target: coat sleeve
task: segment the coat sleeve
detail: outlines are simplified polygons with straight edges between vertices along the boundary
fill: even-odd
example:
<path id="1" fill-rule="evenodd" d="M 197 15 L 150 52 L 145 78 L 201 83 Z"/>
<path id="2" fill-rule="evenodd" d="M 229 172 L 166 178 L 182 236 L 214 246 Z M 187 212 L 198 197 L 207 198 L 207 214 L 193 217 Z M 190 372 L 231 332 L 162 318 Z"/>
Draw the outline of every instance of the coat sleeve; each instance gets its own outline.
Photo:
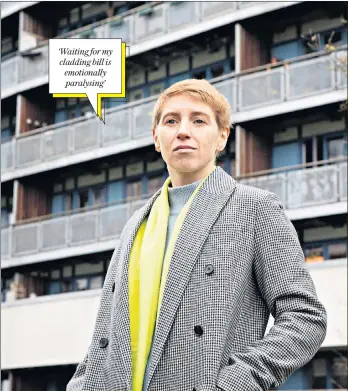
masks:
<path id="1" fill-rule="evenodd" d="M 111 259 L 106 275 L 99 303 L 96 320 L 94 326 L 94 330 L 96 330 L 97 325 L 103 323 L 103 318 L 105 315 L 105 307 L 111 307 L 111 297 L 110 292 L 112 288 L 113 283 L 115 279 L 115 271 L 117 267 L 116 263 L 117 261 L 120 248 L 120 244 L 119 243 L 112 255 Z M 67 383 L 66 391 L 82 391 L 84 388 L 86 371 L 88 364 L 88 352 L 91 346 L 91 343 L 82 361 L 78 364 L 74 374 L 70 381 Z"/>
<path id="2" fill-rule="evenodd" d="M 111 312 L 112 302 L 112 295 L 110 295 L 117 271 L 118 261 L 123 241 L 128 234 L 128 230 L 138 216 L 139 210 L 138 210 L 133 213 L 122 230 L 119 240 L 119 242 L 112 255 L 103 286 L 95 323 L 94 330 L 95 331 L 97 327 L 105 323 L 105 313 L 106 309 Z M 84 357 L 78 365 L 73 376 L 67 385 L 66 391 L 83 391 L 85 386 L 86 372 L 88 365 L 88 350 Z M 92 344 L 93 338 L 88 349 L 90 349 Z"/>
<path id="3" fill-rule="evenodd" d="M 84 377 L 87 365 L 88 358 L 88 354 L 87 352 L 85 356 L 83 359 L 78 365 L 73 376 L 67 385 L 66 391 L 81 391 L 83 388 Z"/>
<path id="4" fill-rule="evenodd" d="M 111 303 L 112 297 L 110 293 L 112 289 L 112 286 L 115 280 L 115 276 L 117 267 L 117 262 L 121 245 L 122 235 L 121 233 L 120 241 L 118 245 L 115 249 L 112 255 L 105 279 L 99 303 L 97 315 L 94 327 L 94 330 L 96 330 L 97 326 L 104 323 L 105 319 L 105 308 L 109 308 L 111 312 Z M 66 391 L 82 391 L 85 386 L 85 379 L 86 371 L 88 363 L 88 350 L 82 361 L 78 364 L 74 374 L 67 385 Z M 91 344 L 88 349 L 89 351 Z"/>
<path id="5" fill-rule="evenodd" d="M 325 338 L 327 327 L 327 313 L 322 304 L 318 299 L 315 287 L 311 277 L 305 265 L 304 255 L 294 226 L 284 212 L 282 203 L 274 193 L 267 192 L 258 203 L 255 223 L 254 254 L 254 273 L 259 290 L 268 307 L 270 312 L 274 318 L 274 325 L 265 337 L 250 345 L 241 352 L 231 355 L 232 365 L 223 368 L 218 377 L 217 388 L 226 391 L 263 391 L 278 387 L 296 370 L 310 361 L 319 349 Z"/>

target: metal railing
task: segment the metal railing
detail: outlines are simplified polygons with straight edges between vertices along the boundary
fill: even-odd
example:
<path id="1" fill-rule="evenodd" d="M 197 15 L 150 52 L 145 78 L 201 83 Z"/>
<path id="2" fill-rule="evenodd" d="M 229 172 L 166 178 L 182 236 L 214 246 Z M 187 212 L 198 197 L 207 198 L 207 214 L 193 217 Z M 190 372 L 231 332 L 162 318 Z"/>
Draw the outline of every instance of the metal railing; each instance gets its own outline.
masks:
<path id="1" fill-rule="evenodd" d="M 1 258 L 6 259 L 44 252 L 56 250 L 110 240 L 113 240 L 119 236 L 125 224 L 134 212 L 137 209 L 144 205 L 147 199 L 141 199 L 117 205 L 113 205 L 101 208 L 59 217 L 55 217 L 36 222 L 9 227 L 1 230 Z"/>
<path id="2" fill-rule="evenodd" d="M 78 213 L 58 217 L 48 216 L 41 220 L 14 226 L 1 230 L 1 259 L 8 259 L 20 257 L 32 254 L 46 252 L 116 239 L 121 232 L 126 222 L 136 210 L 146 203 L 147 199 L 142 198 L 120 204 L 107 206 Z M 273 192 L 279 196 L 285 208 L 292 209 L 320 205 L 347 200 L 347 161 L 324 166 L 302 169 L 238 180 L 239 182 Z"/>
<path id="3" fill-rule="evenodd" d="M 18 83 L 19 69 L 20 58 L 17 56 L 9 59 L 1 63 L 1 88 L 4 89 Z"/>
<path id="4" fill-rule="evenodd" d="M 129 45 L 139 44 L 150 39 L 165 35 L 188 26 L 192 27 L 196 24 L 203 23 L 213 18 L 232 13 L 239 9 L 246 8 L 244 2 L 168 2 L 147 4 L 121 14 L 65 34 L 55 37 L 59 38 L 120 38 Z M 1 67 L 2 79 L 1 88 L 4 89 L 13 85 L 48 74 L 48 49 L 47 40 L 42 42 L 34 48 L 29 50 L 26 54 L 32 54 L 36 52 L 37 56 L 18 56 L 13 59 L 2 62 Z M 246 4 L 250 7 L 254 4 Z"/>
<path id="5" fill-rule="evenodd" d="M 240 183 L 256 187 L 273 192 L 278 195 L 286 209 L 294 209 L 312 206 L 317 206 L 347 200 L 347 161 L 342 162 L 319 167 L 296 169 L 290 171 L 248 178 L 240 178 Z"/>
<path id="6" fill-rule="evenodd" d="M 89 150 L 94 150 L 121 143 L 151 136 L 152 113 L 158 96 L 156 96 L 107 110 L 105 125 L 94 117 L 87 119 L 83 117 L 62 123 L 57 124 L 22 135 L 15 140 L 1 145 L 2 163 L 2 172 L 7 172 L 36 165 L 45 162 L 77 154 Z M 281 103 L 299 98 L 312 96 L 334 90 L 346 88 L 346 79 L 342 76 L 343 70 L 336 67 L 333 59 L 329 55 L 310 58 L 277 67 L 241 75 L 232 74 L 224 76 L 222 81 L 213 82 L 214 86 L 227 98 L 231 106 L 232 113 L 240 112 Z M 333 56 L 342 56 L 344 51 L 340 51 Z"/>

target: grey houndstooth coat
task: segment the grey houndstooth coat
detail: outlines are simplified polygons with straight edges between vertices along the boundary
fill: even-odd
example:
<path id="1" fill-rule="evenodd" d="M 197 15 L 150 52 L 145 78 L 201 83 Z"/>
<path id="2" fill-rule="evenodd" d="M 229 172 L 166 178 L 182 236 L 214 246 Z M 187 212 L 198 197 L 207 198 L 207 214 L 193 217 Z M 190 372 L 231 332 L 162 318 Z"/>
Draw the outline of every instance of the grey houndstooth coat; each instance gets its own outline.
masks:
<path id="1" fill-rule="evenodd" d="M 217 167 L 202 186 L 195 198 L 185 219 L 173 253 L 154 340 L 154 347 L 147 387 L 148 391 L 260 391 L 280 386 L 295 370 L 309 362 L 319 349 L 326 335 L 327 321 L 326 310 L 318 299 L 313 282 L 305 266 L 303 253 L 294 227 L 285 214 L 281 202 L 274 193 L 238 183 L 221 168 Z M 81 361 L 67 387 L 67 391 L 131 391 L 131 360 L 128 294 L 128 263 L 131 246 L 138 228 L 160 192 L 161 188 L 142 208 L 135 212 L 122 231 L 119 247 L 114 251 L 103 289 L 92 340 L 85 358 Z M 270 312 L 274 318 L 274 325 L 265 337 Z"/>

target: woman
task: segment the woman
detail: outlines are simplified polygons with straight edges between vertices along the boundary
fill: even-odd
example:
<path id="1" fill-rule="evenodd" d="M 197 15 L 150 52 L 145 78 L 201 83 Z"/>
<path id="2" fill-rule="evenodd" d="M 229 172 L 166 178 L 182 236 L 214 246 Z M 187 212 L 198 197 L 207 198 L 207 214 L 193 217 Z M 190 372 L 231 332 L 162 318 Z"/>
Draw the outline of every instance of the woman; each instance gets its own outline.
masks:
<path id="1" fill-rule="evenodd" d="M 225 98 L 205 80 L 184 80 L 173 85 L 161 94 L 154 109 L 152 131 L 156 150 L 161 153 L 169 171 L 169 177 L 153 197 L 130 218 L 122 232 L 119 246 L 113 254 L 104 285 L 92 340 L 87 353 L 67 387 L 67 391 L 115 391 L 119 390 L 140 391 L 166 391 L 265 390 L 279 386 L 298 368 L 303 366 L 315 355 L 325 338 L 327 324 L 326 311 L 319 301 L 311 278 L 305 267 L 304 257 L 295 229 L 285 214 L 281 203 L 275 194 L 256 188 L 239 184 L 219 167 L 215 166 L 216 156 L 226 145 L 230 127 L 230 108 Z M 275 318 L 274 325 L 268 334 L 264 336 L 270 313 Z"/>

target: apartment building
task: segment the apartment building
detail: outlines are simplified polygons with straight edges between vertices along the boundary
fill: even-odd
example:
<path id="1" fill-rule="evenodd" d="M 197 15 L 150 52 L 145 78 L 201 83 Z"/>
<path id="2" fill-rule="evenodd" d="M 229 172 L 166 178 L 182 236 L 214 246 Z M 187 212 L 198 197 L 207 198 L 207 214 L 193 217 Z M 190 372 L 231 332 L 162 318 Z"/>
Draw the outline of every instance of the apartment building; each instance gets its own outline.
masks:
<path id="1" fill-rule="evenodd" d="M 281 198 L 287 214 L 295 226 L 319 297 L 328 310 L 328 332 L 322 347 L 310 363 L 294 373 L 279 389 L 290 390 L 347 388 L 347 112 L 342 105 L 347 99 L 347 6 L 344 2 L 76 2 L 5 2 L 1 3 L 1 255 L 2 332 L 1 365 L 2 389 L 8 391 L 62 391 L 73 374 L 77 364 L 84 356 L 91 337 L 102 286 L 111 255 L 126 221 L 161 186 L 168 175 L 165 163 L 154 149 L 151 131 L 152 111 L 158 94 L 173 83 L 186 78 L 208 79 L 229 99 L 232 108 L 231 131 L 227 147 L 217 163 L 238 181 L 274 192 Z M 105 100 L 105 125 L 96 118 L 87 99 L 54 99 L 48 92 L 48 39 L 55 38 L 121 38 L 131 48 L 127 61 L 127 98 Z M 336 49 L 329 53 L 324 50 L 328 44 Z"/>

